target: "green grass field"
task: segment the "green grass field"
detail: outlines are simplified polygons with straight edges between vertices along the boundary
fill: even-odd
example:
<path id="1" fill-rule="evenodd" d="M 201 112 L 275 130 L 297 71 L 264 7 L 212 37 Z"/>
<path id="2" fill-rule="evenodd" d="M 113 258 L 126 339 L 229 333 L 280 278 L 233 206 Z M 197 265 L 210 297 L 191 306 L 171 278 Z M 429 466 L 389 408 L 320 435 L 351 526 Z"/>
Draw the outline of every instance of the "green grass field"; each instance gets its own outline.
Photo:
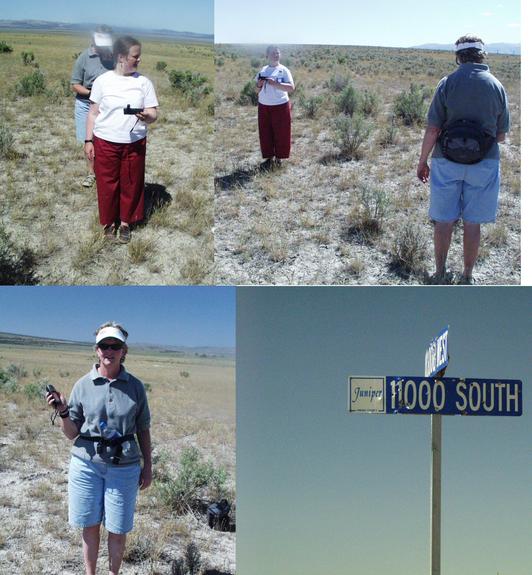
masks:
<path id="1" fill-rule="evenodd" d="M 43 284 L 194 284 L 210 282 L 213 256 L 212 223 L 213 219 L 212 156 L 213 126 L 213 95 L 198 97 L 180 92 L 170 84 L 167 71 L 190 71 L 205 76 L 212 87 L 214 73 L 212 45 L 180 43 L 139 39 L 143 44 L 140 71 L 154 82 L 160 104 L 158 121 L 149 128 L 146 173 L 147 196 L 153 206 L 145 223 L 134 230 L 132 241 L 128 246 L 104 243 L 98 221 L 95 189 L 80 187 L 87 170 L 81 146 L 76 142 L 73 113 L 74 97 L 69 87 L 71 71 L 77 55 L 87 47 L 87 38 L 70 34 L 52 33 L 0 32 L 0 40 L 12 47 L 13 53 L 0 53 L 0 144 L 1 162 L 0 185 L 3 190 L 0 224 L 9 236 L 16 249 L 28 248 L 34 257 L 32 265 L 36 282 Z M 23 97 L 17 87 L 23 77 L 41 71 L 46 85 L 42 94 Z M 34 63 L 24 64 L 23 52 L 34 54 Z M 166 70 L 157 69 L 157 62 L 166 62 Z"/>

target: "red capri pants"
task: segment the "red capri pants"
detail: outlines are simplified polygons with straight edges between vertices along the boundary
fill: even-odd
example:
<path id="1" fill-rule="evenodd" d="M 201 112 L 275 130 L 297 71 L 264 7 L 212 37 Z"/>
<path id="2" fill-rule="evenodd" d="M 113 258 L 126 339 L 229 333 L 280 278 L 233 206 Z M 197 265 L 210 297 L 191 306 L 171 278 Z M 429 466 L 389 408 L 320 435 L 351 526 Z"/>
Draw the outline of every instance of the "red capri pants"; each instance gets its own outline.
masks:
<path id="1" fill-rule="evenodd" d="M 121 221 L 130 224 L 142 220 L 144 216 L 144 183 L 146 144 L 146 137 L 133 143 L 114 143 L 93 136 L 95 153 L 94 168 L 96 180 L 100 223 L 105 226 Z"/>
<path id="2" fill-rule="evenodd" d="M 274 158 L 283 159 L 288 158 L 290 154 L 291 136 L 291 115 L 290 102 L 278 105 L 264 105 L 259 103 L 258 108 L 258 117 L 259 135 L 261 150 L 263 158 Z"/>

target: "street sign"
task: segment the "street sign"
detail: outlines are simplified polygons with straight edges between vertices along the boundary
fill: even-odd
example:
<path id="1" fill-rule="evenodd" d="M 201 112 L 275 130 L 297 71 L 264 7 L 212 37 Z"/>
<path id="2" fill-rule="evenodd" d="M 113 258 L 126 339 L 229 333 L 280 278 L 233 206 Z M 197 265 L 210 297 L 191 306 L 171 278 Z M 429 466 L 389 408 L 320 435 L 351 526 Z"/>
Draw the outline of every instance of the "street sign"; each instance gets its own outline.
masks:
<path id="1" fill-rule="evenodd" d="M 425 377 L 433 377 L 444 368 L 447 367 L 449 361 L 448 348 L 448 336 L 449 326 L 446 326 L 430 343 L 425 355 Z"/>
<path id="2" fill-rule="evenodd" d="M 385 376 L 381 377 L 349 377 L 349 412 L 397 414 L 424 414 L 494 416 L 522 416 L 522 384 L 521 380 L 443 378 L 398 376 Z"/>

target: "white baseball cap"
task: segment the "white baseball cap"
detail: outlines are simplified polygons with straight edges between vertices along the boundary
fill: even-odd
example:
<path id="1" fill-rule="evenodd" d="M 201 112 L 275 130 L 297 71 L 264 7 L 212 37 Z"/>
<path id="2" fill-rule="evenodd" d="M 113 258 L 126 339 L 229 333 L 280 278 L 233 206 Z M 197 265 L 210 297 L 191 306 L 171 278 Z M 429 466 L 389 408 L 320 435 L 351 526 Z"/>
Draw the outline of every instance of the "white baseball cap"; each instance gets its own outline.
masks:
<path id="1" fill-rule="evenodd" d="M 117 339 L 125 343 L 126 339 L 124 335 L 121 330 L 117 328 L 112 326 L 108 326 L 100 330 L 96 336 L 96 340 L 95 343 L 97 344 L 104 339 L 108 338 L 112 338 Z"/>
<path id="2" fill-rule="evenodd" d="M 93 42 L 95 46 L 100 47 L 112 47 L 113 43 L 111 35 L 107 33 L 95 32 L 93 34 Z"/>

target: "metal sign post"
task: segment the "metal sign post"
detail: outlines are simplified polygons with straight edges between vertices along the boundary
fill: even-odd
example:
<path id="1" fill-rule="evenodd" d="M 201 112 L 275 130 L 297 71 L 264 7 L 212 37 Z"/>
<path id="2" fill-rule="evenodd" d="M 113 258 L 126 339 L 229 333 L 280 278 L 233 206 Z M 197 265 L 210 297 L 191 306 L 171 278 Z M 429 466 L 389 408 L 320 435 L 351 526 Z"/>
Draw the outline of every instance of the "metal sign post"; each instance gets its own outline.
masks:
<path id="1" fill-rule="evenodd" d="M 516 380 L 465 378 L 445 378 L 444 374 L 449 362 L 448 345 L 448 325 L 431 342 L 425 356 L 425 377 L 389 376 L 350 376 L 348 383 L 348 410 L 355 413 L 406 414 L 422 414 L 431 415 L 431 503 L 430 532 L 431 546 L 430 553 L 431 575 L 441 575 L 441 481 L 442 459 L 442 415 L 505 416 L 521 416 L 523 407 L 522 388 L 522 381 Z"/>

